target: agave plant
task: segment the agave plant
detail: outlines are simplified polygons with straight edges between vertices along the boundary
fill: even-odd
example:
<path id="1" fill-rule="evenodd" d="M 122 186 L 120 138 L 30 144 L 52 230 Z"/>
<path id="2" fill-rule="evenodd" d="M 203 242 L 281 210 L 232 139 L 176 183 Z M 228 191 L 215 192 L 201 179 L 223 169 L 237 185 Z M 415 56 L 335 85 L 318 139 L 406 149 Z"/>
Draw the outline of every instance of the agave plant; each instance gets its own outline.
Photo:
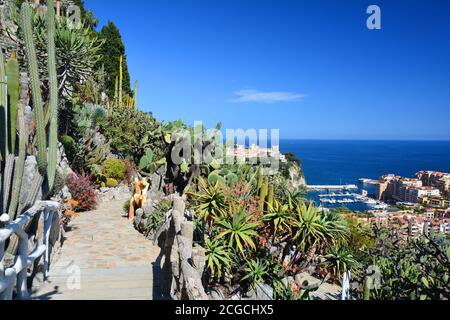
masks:
<path id="1" fill-rule="evenodd" d="M 292 231 L 290 222 L 291 222 L 292 215 L 287 204 L 283 204 L 278 200 L 274 198 L 273 204 L 268 204 L 268 212 L 263 216 L 263 220 L 269 223 L 271 229 L 271 233 L 274 239 L 276 238 L 277 234 L 291 234 Z"/>
<path id="2" fill-rule="evenodd" d="M 57 19 L 55 39 L 58 86 L 59 92 L 65 95 L 72 95 L 75 85 L 81 83 L 94 76 L 97 65 L 101 57 L 100 50 L 104 43 L 92 30 L 90 26 L 82 25 L 78 28 L 73 27 L 68 19 Z M 41 78 L 45 78 L 47 71 L 45 63 L 46 59 L 47 36 L 47 26 L 45 21 L 45 17 L 34 11 L 32 15 L 32 24 L 36 40 L 36 50 L 38 55 L 39 73 Z M 10 22 L 20 29 L 20 18 L 17 7 L 13 6 L 9 13 Z M 23 46 L 16 38 L 12 39 L 19 49 Z M 19 54 L 21 57 L 24 53 L 19 50 Z"/>
<path id="3" fill-rule="evenodd" d="M 223 230 L 218 234 L 218 238 L 223 238 L 227 241 L 229 246 L 235 250 L 239 251 L 243 256 L 246 249 L 251 248 L 256 249 L 254 239 L 258 237 L 258 233 L 256 230 L 260 224 L 259 222 L 251 222 L 253 217 L 241 211 L 239 211 L 229 216 L 223 217 L 216 222 L 218 226 Z"/>
<path id="4" fill-rule="evenodd" d="M 206 254 L 205 252 L 206 258 L 206 264 L 212 278 L 221 278 L 223 270 L 225 270 L 231 266 L 231 260 L 227 246 L 221 241 L 217 239 L 209 240 L 211 239 L 207 238 L 205 240 Z"/>
<path id="5" fill-rule="evenodd" d="M 266 278 L 270 277 L 271 270 L 270 269 L 270 265 L 267 260 L 258 258 L 246 261 L 246 266 L 244 270 L 244 276 L 242 277 L 242 281 L 248 281 L 251 287 L 255 290 L 257 285 L 265 282 Z"/>
<path id="6" fill-rule="evenodd" d="M 317 209 L 311 201 L 308 206 L 304 203 L 295 205 L 295 214 L 291 221 L 293 232 L 293 240 L 301 250 L 305 252 L 317 248 L 325 247 L 329 244 L 346 238 L 348 231 L 344 222 L 338 215 L 321 212 Z"/>
<path id="7" fill-rule="evenodd" d="M 228 207 L 225 195 L 223 191 L 222 187 L 217 184 L 212 186 L 205 178 L 199 177 L 198 181 L 198 185 L 199 191 L 196 193 L 188 193 L 193 199 L 197 205 L 193 207 L 198 211 L 205 220 L 211 222 L 211 220 L 216 220 L 222 217 L 226 216 L 227 209 Z"/>
<path id="8" fill-rule="evenodd" d="M 331 269 L 333 274 L 340 279 L 344 273 L 346 273 L 351 270 L 359 270 L 360 265 L 353 255 L 349 251 L 342 247 L 334 248 L 329 249 L 328 253 L 325 258 L 324 266 Z"/>

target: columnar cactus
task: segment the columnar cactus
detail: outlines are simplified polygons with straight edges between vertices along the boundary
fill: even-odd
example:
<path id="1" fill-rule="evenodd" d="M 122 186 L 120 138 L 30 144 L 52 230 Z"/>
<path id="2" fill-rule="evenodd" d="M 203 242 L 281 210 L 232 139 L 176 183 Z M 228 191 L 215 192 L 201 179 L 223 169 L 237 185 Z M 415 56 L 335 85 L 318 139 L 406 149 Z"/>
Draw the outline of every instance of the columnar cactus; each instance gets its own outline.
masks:
<path id="1" fill-rule="evenodd" d="M 25 126 L 24 112 L 22 104 L 18 104 L 17 113 L 17 118 L 19 137 L 19 152 L 15 167 L 13 186 L 11 197 L 11 200 L 9 205 L 8 214 L 11 220 L 15 220 L 18 206 L 20 191 L 21 190 L 25 164 L 26 154 L 26 148 L 27 138 Z"/>
<path id="2" fill-rule="evenodd" d="M 272 183 L 269 187 L 268 195 L 267 200 L 268 206 L 269 208 L 273 206 L 274 196 L 274 186 Z"/>
<path id="3" fill-rule="evenodd" d="M 7 134 L 7 126 L 6 119 L 7 113 L 6 94 L 6 76 L 2 49 L 0 47 L 0 122 L 1 126 L 0 139 L 0 162 L 6 157 L 7 149 L 7 139 L 8 135 Z"/>
<path id="4" fill-rule="evenodd" d="M 115 82 L 115 86 L 114 101 L 115 106 L 119 105 L 118 100 L 118 92 L 119 88 L 118 77 L 116 77 Z"/>
<path id="5" fill-rule="evenodd" d="M 133 107 L 136 108 L 137 108 L 137 102 L 138 86 L 138 80 L 136 80 L 135 83 L 134 91 L 133 96 Z"/>
<path id="6" fill-rule="evenodd" d="M 259 204 L 260 206 L 260 210 L 264 210 L 264 203 L 265 205 L 266 198 L 268 194 L 268 177 L 265 177 L 261 187 L 260 194 L 260 200 Z"/>
<path id="7" fill-rule="evenodd" d="M 56 171 L 57 151 L 57 137 L 58 125 L 57 123 L 58 119 L 57 115 L 58 95 L 58 89 L 56 69 L 55 35 L 55 21 L 54 0 L 48 0 L 47 3 L 48 7 L 47 14 L 47 21 L 48 37 L 47 41 L 48 45 L 48 62 L 49 84 L 50 93 L 49 94 L 49 110 L 50 116 L 49 139 L 48 161 L 47 174 L 49 190 L 53 189 Z"/>
<path id="8" fill-rule="evenodd" d="M 123 75 L 123 56 L 120 56 L 119 69 L 119 94 L 118 98 L 119 102 L 119 106 L 122 106 L 122 93 Z"/>
<path id="9" fill-rule="evenodd" d="M 27 58 L 28 66 L 31 82 L 33 101 L 33 105 L 35 117 L 36 131 L 38 155 L 37 154 L 39 171 L 44 174 L 47 166 L 46 139 L 45 130 L 44 115 L 42 103 L 42 96 L 41 92 L 36 51 L 33 40 L 32 21 L 32 10 L 30 6 L 27 2 L 23 2 L 21 9 L 21 25 L 24 37 L 25 46 L 25 50 Z"/>
<path id="10" fill-rule="evenodd" d="M 9 132 L 9 149 L 11 153 L 14 153 L 15 148 L 16 136 L 17 110 L 18 106 L 19 92 L 19 65 L 15 53 L 13 53 L 7 62 L 6 67 L 7 83 L 9 103 L 8 108 Z"/>
<path id="11" fill-rule="evenodd" d="M 370 300 L 371 295 L 372 279 L 368 276 L 366 276 L 364 280 L 363 296 L 363 300 Z"/>

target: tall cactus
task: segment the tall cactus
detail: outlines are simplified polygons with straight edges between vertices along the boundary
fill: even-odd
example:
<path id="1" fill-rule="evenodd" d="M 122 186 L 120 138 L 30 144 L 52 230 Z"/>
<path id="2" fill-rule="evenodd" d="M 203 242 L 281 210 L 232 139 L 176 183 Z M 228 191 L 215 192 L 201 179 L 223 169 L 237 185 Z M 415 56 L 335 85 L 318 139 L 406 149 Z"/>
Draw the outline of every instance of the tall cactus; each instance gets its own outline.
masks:
<path id="1" fill-rule="evenodd" d="M 260 193 L 260 197 L 259 202 L 260 210 L 264 210 L 264 207 L 267 195 L 268 195 L 268 177 L 266 177 L 265 176 L 264 181 L 261 187 Z"/>
<path id="2" fill-rule="evenodd" d="M 48 45 L 48 62 L 49 84 L 49 110 L 50 116 L 48 160 L 47 175 L 49 188 L 49 192 L 53 189 L 56 171 L 57 151 L 57 137 L 58 125 L 57 123 L 58 119 L 57 115 L 58 95 L 58 89 L 56 69 L 55 36 L 55 21 L 54 0 L 48 0 L 47 3 L 48 7 L 47 14 L 47 21 L 48 37 L 47 41 Z"/>
<path id="3" fill-rule="evenodd" d="M 6 67 L 7 82 L 9 103 L 8 108 L 9 132 L 9 149 L 11 153 L 14 153 L 15 148 L 16 136 L 16 132 L 17 114 L 19 94 L 19 65 L 15 53 L 13 53 L 7 62 Z"/>
<path id="4" fill-rule="evenodd" d="M 3 54 L 1 47 L 0 48 L 0 126 L 0 157 L 1 162 L 6 156 L 8 147 L 7 120 L 7 108 L 6 75 Z"/>
<path id="5" fill-rule="evenodd" d="M 38 163 L 39 171 L 44 175 L 47 164 L 46 141 L 44 117 L 42 102 L 42 97 L 40 85 L 36 52 L 33 40 L 32 21 L 32 10 L 30 6 L 27 2 L 23 2 L 21 9 L 21 25 L 25 42 L 25 50 L 27 58 L 28 66 L 31 82 L 33 101 L 33 105 L 35 117 L 36 131 L 38 154 Z"/>
<path id="6" fill-rule="evenodd" d="M 122 106 L 122 94 L 123 76 L 123 57 L 121 54 L 119 64 L 119 94 L 118 98 L 119 102 L 119 106 Z"/>
<path id="7" fill-rule="evenodd" d="M 118 106 L 119 105 L 118 100 L 118 89 L 119 91 L 118 86 L 119 86 L 118 81 L 118 77 L 116 77 L 115 82 L 115 86 L 114 101 L 115 106 Z"/>
<path id="8" fill-rule="evenodd" d="M 364 280 L 363 295 L 363 300 L 370 300 L 371 295 L 372 279 L 371 277 L 367 276 L 366 276 Z"/>
<path id="9" fill-rule="evenodd" d="M 273 206 L 274 196 L 274 186 L 272 183 L 269 187 L 267 202 L 269 208 Z"/>
<path id="10" fill-rule="evenodd" d="M 17 113 L 17 119 L 19 135 L 19 153 L 16 162 L 14 175 L 13 186 L 8 212 L 11 221 L 16 218 L 16 214 L 18 206 L 20 191 L 21 190 L 25 164 L 26 154 L 26 146 L 27 138 L 25 126 L 24 112 L 23 105 L 18 104 Z"/>
<path id="11" fill-rule="evenodd" d="M 135 83 L 133 95 L 133 107 L 136 108 L 137 108 L 137 102 L 138 86 L 138 80 L 136 80 Z"/>

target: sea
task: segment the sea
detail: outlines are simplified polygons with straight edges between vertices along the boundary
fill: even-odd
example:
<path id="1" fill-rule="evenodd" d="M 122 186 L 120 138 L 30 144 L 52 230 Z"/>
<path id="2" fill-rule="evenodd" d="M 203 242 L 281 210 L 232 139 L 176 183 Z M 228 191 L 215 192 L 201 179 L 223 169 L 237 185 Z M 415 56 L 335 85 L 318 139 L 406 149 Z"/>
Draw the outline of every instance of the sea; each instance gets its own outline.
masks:
<path id="1" fill-rule="evenodd" d="M 348 192 L 355 193 L 360 193 L 364 190 L 368 191 L 369 195 L 374 197 L 376 190 L 374 185 L 364 185 L 359 182 L 359 178 L 378 179 L 383 175 L 391 173 L 407 177 L 412 177 L 421 170 L 428 170 L 446 172 L 450 172 L 450 141 L 378 141 L 322 140 L 280 140 L 280 152 L 285 153 L 290 152 L 297 156 L 302 162 L 302 166 L 308 185 L 341 185 L 354 184 L 358 186 L 358 190 Z M 364 203 L 345 203 L 346 208 L 357 211 L 366 211 L 374 208 Z M 327 191 L 313 191 L 308 193 L 308 197 L 319 204 L 319 195 Z M 341 204 L 327 204 L 323 205 L 331 208 L 344 206 Z"/>

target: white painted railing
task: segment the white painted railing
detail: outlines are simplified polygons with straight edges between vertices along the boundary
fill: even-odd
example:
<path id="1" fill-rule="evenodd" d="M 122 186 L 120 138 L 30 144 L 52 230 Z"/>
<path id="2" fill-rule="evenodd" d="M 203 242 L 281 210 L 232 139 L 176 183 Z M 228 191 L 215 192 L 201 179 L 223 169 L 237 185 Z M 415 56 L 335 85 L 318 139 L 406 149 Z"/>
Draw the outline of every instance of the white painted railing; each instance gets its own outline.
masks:
<path id="1" fill-rule="evenodd" d="M 44 260 L 44 279 L 47 278 L 49 263 L 49 238 L 54 214 L 58 214 L 59 208 L 59 203 L 50 201 L 41 201 L 36 203 L 33 207 L 23 214 L 17 219 L 11 223 L 7 224 L 4 228 L 0 228 L 0 300 L 11 300 L 13 296 L 14 287 L 16 287 L 17 299 L 24 300 L 29 298 L 29 293 L 27 287 L 27 268 L 32 265 L 37 258 L 43 256 Z M 29 235 L 24 231 L 24 227 L 35 217 L 39 218 L 40 213 L 44 213 L 44 227 L 43 238 L 37 246 L 30 253 L 29 244 Z M 13 266 L 5 270 L 3 261 L 5 250 L 5 242 L 15 233 L 19 239 L 18 250 Z"/>

